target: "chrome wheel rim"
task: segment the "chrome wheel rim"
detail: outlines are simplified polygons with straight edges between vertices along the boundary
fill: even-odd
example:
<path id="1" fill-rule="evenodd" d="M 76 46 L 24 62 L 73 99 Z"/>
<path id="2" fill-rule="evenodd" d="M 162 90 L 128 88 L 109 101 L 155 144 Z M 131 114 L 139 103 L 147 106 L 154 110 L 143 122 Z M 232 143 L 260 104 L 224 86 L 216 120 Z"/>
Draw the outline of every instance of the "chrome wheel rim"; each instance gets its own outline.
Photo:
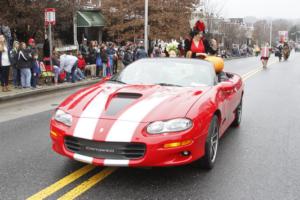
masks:
<path id="1" fill-rule="evenodd" d="M 241 122 L 242 116 L 242 103 L 240 103 L 240 105 L 238 107 L 237 112 L 238 118 L 238 122 Z"/>
<path id="2" fill-rule="evenodd" d="M 210 159 L 212 163 L 214 163 L 216 158 L 217 154 L 219 139 L 218 129 L 217 125 L 215 125 L 213 133 L 210 139 L 210 155 L 211 155 Z"/>

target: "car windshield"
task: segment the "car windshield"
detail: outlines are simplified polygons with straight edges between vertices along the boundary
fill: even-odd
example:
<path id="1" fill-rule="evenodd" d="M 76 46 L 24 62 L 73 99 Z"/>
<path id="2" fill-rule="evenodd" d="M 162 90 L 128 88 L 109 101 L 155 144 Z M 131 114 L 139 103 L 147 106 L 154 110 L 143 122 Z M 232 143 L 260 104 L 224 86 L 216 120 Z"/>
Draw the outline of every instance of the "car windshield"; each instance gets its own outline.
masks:
<path id="1" fill-rule="evenodd" d="M 216 75 L 215 74 L 212 64 L 208 62 L 200 60 L 192 59 L 176 59 L 166 58 L 164 59 L 143 59 L 135 62 L 128 66 L 124 69 L 118 74 L 114 76 L 111 80 L 120 83 L 129 84 L 136 85 L 134 84 L 145 85 L 153 85 L 155 84 L 165 86 L 192 87 L 201 86 L 211 86 L 214 84 Z"/>

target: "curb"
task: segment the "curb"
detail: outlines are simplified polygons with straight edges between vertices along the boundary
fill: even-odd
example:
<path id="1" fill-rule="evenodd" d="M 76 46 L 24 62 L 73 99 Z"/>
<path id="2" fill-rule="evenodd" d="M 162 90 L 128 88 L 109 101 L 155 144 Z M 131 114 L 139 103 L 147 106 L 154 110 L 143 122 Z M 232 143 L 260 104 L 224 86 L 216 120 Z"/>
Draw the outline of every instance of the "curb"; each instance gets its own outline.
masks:
<path id="1" fill-rule="evenodd" d="M 9 94 L 4 96 L 0 96 L 0 103 L 4 102 L 5 101 L 15 99 L 22 98 L 30 96 L 33 96 L 50 92 L 56 92 L 64 90 L 78 87 L 91 85 L 99 82 L 102 79 L 94 79 L 96 80 L 91 80 L 74 83 L 65 83 L 55 86 L 47 86 L 44 88 L 37 89 L 25 91 L 24 92 Z"/>

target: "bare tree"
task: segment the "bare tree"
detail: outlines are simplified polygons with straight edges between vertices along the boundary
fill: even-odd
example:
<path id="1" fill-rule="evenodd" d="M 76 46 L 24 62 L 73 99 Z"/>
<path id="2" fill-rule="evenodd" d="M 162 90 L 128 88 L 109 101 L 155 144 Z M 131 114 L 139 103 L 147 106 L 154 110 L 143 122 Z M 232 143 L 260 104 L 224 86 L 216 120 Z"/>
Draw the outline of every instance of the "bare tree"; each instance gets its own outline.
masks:
<path id="1" fill-rule="evenodd" d="M 178 38 L 186 34 L 189 29 L 189 20 L 195 5 L 196 0 L 151 0 L 149 3 L 149 14 L 150 36 L 153 39 L 165 39 Z M 144 0 L 126 0 L 122 1 L 110 0 L 103 0 L 102 5 L 102 9 L 108 21 L 108 25 L 107 29 L 109 34 L 115 39 L 126 39 L 143 38 L 144 14 Z"/>
<path id="2" fill-rule="evenodd" d="M 68 36 L 68 34 L 72 33 L 72 18 L 74 11 L 75 4 L 75 0 L 62 0 L 58 1 L 44 0 L 35 1 L 25 0 L 9 0 L 5 1 L 0 1 L 0 7 L 1 19 L 0 24 L 4 24 L 9 25 L 16 39 L 23 41 L 27 41 L 28 37 L 33 37 L 40 41 L 44 40 L 44 12 L 45 8 L 50 7 L 56 8 L 56 25 L 54 28 L 57 37 L 66 36 L 65 38 L 73 38 Z"/>
<path id="3" fill-rule="evenodd" d="M 266 20 L 259 20 L 261 21 L 257 21 L 254 25 L 254 30 L 253 37 L 256 42 L 258 45 L 262 45 L 266 42 L 269 42 L 270 40 L 270 30 L 271 22 Z M 278 33 L 280 31 L 287 31 L 291 28 L 292 24 L 291 22 L 287 20 L 279 19 L 280 20 L 275 20 L 271 23 L 273 24 L 272 29 L 272 35 L 273 41 L 272 45 L 276 45 L 275 44 L 276 39 L 278 42 L 279 38 Z"/>

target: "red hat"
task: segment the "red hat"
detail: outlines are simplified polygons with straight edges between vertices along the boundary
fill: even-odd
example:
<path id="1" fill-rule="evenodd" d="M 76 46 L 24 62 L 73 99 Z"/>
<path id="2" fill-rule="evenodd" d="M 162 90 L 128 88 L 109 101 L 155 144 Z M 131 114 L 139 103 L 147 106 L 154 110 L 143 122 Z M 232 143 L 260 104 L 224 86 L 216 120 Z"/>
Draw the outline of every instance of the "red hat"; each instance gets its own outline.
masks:
<path id="1" fill-rule="evenodd" d="M 200 20 L 198 20 L 195 25 L 194 28 L 195 29 L 202 32 L 205 32 L 205 27 L 206 29 L 204 22 L 203 22 Z"/>
<path id="2" fill-rule="evenodd" d="M 30 45 L 35 43 L 35 40 L 32 38 L 31 37 L 28 41 L 29 46 Z"/>

